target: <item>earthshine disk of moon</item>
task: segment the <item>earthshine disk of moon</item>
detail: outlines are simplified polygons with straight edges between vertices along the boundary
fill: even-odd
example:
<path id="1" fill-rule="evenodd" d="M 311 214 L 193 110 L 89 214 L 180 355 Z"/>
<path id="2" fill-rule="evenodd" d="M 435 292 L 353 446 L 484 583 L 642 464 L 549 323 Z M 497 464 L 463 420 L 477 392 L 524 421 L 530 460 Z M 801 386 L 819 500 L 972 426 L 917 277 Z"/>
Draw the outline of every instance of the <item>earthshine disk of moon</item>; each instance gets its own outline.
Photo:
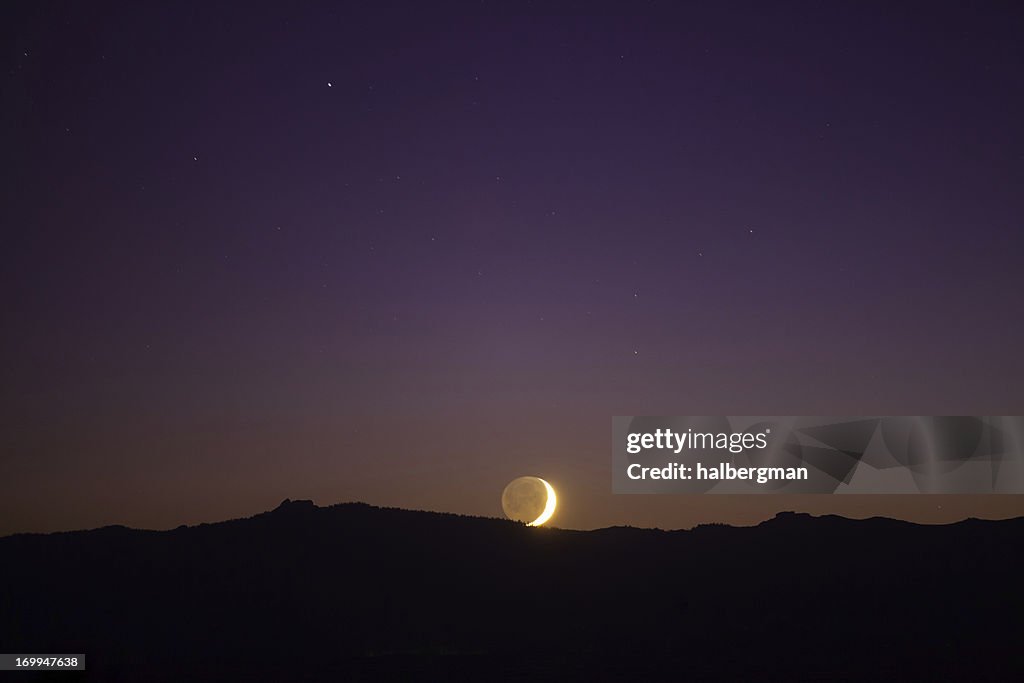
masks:
<path id="1" fill-rule="evenodd" d="M 505 488 L 502 495 L 502 506 L 505 513 L 510 519 L 526 523 L 530 526 L 540 526 L 549 520 L 554 513 L 557 502 L 556 494 L 552 486 L 546 481 L 538 477 L 524 476 L 511 481 Z"/>

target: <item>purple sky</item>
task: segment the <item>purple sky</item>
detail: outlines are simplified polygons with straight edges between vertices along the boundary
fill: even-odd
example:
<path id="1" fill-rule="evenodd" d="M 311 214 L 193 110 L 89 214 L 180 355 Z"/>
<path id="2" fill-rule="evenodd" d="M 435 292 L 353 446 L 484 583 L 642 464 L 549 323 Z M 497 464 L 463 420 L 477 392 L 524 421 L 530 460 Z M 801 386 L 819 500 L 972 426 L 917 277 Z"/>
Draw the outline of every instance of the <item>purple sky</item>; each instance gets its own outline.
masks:
<path id="1" fill-rule="evenodd" d="M 1018 4 L 786 3 L 302 3 L 252 4 L 13 2 L 1 8 L 2 67 L 4 361 L 0 450 L 0 533 L 119 524 L 160 527 L 251 514 L 291 496 L 499 516 L 503 485 L 523 473 L 547 477 L 562 494 L 556 524 L 580 529 L 619 523 L 680 527 L 706 521 L 748 523 L 785 509 L 937 520 L 1024 514 L 1022 497 L 614 497 L 610 492 L 610 416 L 617 414 L 1014 414 L 1023 412 L 1024 288 L 1024 12 Z"/>

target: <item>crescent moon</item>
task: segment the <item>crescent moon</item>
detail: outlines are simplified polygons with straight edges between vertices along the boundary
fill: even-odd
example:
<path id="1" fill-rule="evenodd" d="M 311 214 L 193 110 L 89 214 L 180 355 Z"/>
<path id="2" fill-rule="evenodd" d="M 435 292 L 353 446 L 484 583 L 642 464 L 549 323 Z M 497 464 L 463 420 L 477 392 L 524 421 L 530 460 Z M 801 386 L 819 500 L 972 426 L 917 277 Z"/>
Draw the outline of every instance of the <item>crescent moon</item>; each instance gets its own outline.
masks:
<path id="1" fill-rule="evenodd" d="M 528 524 L 528 526 L 540 526 L 549 520 L 554 513 L 557 503 L 556 494 L 552 486 L 545 480 L 538 477 L 539 481 L 545 486 L 547 493 L 546 506 L 538 518 Z"/>
<path id="2" fill-rule="evenodd" d="M 547 481 L 535 476 L 522 476 L 513 480 L 505 487 L 501 498 L 503 510 L 508 518 L 528 526 L 541 526 L 550 520 L 554 513 L 557 505 L 557 498 L 555 490 Z"/>

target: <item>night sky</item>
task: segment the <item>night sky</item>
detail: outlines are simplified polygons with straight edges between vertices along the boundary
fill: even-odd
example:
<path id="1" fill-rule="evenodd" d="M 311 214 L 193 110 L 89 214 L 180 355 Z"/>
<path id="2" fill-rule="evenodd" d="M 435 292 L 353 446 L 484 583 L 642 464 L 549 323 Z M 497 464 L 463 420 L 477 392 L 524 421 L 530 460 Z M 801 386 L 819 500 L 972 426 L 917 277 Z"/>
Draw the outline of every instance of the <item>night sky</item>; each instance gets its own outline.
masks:
<path id="1" fill-rule="evenodd" d="M 1024 497 L 612 496 L 611 415 L 1020 414 L 1024 376 L 1024 11 L 1019 4 L 560 2 L 455 3 L 4 3 L 2 8 L 3 314 L 0 452 L 0 533 L 123 524 L 155 528 L 255 514 L 288 497 L 500 516 L 502 487 L 520 474 L 543 476 L 560 491 L 556 525 L 584 529 L 619 524 L 684 527 L 703 522 L 753 523 L 783 509 L 934 521 L 1024 514 Z"/>

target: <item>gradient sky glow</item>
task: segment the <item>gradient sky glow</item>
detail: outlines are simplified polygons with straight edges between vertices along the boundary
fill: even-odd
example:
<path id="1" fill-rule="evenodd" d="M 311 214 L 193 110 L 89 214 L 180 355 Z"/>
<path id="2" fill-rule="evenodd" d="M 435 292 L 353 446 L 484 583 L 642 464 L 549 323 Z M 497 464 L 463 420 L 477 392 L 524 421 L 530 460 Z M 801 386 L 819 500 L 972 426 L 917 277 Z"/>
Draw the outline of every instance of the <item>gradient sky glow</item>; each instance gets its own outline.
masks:
<path id="1" fill-rule="evenodd" d="M 289 496 L 499 516 L 504 484 L 521 474 L 545 477 L 560 493 L 556 526 L 583 528 L 622 524 L 682 527 L 709 521 L 752 523 L 784 508 L 931 521 L 1024 514 L 1023 497 L 616 497 L 610 493 L 610 416 L 618 414 L 1020 414 L 1024 408 L 1024 270 L 1024 11 L 1018 3 L 524 3 L 169 3 L 12 2 L 0 9 L 3 44 L 3 368 L 0 444 L 0 533 L 89 527 L 112 523 L 158 528 L 253 514 Z"/>

